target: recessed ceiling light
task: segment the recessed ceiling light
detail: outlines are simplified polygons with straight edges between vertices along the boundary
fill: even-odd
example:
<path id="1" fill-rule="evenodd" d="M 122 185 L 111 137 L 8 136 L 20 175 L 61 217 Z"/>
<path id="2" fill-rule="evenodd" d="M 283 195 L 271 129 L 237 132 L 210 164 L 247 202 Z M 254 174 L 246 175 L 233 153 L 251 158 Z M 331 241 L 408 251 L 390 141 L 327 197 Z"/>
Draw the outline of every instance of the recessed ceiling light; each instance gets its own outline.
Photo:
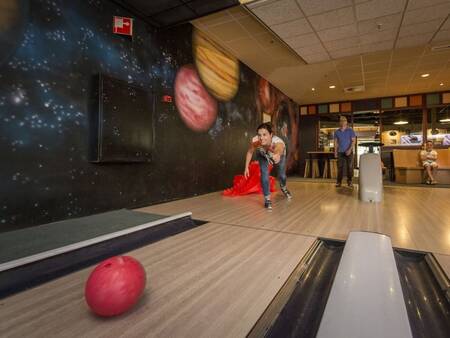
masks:
<path id="1" fill-rule="evenodd" d="M 334 85 L 330 85 L 329 88 L 332 89 L 336 88 L 336 86 Z"/>
<path id="2" fill-rule="evenodd" d="M 315 88 L 313 87 L 310 89 L 313 91 L 315 91 Z"/>
<path id="3" fill-rule="evenodd" d="M 445 84 L 441 82 L 440 85 L 441 86 L 443 86 Z"/>
<path id="4" fill-rule="evenodd" d="M 403 125 L 408 124 L 408 121 L 398 121 L 393 123 L 395 124 L 393 125 Z"/>
<path id="5" fill-rule="evenodd" d="M 420 77 L 425 78 L 430 76 L 430 74 L 429 73 L 425 73 L 420 75 L 422 76 Z"/>

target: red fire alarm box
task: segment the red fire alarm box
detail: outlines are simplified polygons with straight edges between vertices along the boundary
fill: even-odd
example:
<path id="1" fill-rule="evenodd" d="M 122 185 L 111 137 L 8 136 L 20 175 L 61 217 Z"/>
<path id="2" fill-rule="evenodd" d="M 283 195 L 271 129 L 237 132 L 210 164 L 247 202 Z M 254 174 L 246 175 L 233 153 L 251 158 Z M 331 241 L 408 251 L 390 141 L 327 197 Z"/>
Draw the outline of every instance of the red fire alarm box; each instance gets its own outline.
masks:
<path id="1" fill-rule="evenodd" d="M 131 36 L 133 33 L 133 18 L 115 16 L 113 18 L 113 33 L 118 34 L 127 35 Z"/>
<path id="2" fill-rule="evenodd" d="M 163 95 L 162 98 L 162 102 L 163 102 L 167 103 L 172 102 L 172 96 L 168 95 Z"/>

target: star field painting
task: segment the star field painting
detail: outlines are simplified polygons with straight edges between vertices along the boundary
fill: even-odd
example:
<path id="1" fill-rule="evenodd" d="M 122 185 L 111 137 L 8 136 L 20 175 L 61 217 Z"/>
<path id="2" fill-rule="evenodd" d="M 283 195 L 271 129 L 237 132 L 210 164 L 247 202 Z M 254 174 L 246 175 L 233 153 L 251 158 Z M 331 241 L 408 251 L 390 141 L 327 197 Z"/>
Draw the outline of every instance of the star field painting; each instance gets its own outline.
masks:
<path id="1" fill-rule="evenodd" d="M 224 75 L 234 77 L 231 88 L 227 82 L 206 82 L 204 95 L 210 95 L 212 108 L 206 119 L 192 120 L 198 107 L 187 102 L 181 109 L 176 103 L 161 102 L 162 95 L 170 95 L 176 98 L 176 79 L 180 69 L 194 70 L 199 66 L 194 58 L 192 25 L 188 24 L 163 31 L 156 31 L 139 20 L 135 19 L 133 39 L 112 34 L 112 16 L 133 16 L 107 0 L 1 0 L 0 10 L 0 149 L 2 156 L 0 175 L 0 232 L 122 208 L 132 208 L 219 190 L 229 185 L 234 175 L 242 171 L 248 143 L 261 119 L 263 109 L 260 101 L 258 87 L 260 77 L 243 64 L 235 63 Z M 100 73 L 150 92 L 155 99 L 153 118 L 153 150 L 151 163 L 123 163 L 97 164 L 89 162 L 90 142 L 90 117 L 98 112 L 95 107 L 95 79 Z M 293 119 L 288 120 L 289 113 L 282 120 L 291 128 Z M 197 84 L 205 83 L 200 72 Z M 206 59 L 198 59 L 207 66 Z M 119 100 L 130 100 L 125 96 Z"/>

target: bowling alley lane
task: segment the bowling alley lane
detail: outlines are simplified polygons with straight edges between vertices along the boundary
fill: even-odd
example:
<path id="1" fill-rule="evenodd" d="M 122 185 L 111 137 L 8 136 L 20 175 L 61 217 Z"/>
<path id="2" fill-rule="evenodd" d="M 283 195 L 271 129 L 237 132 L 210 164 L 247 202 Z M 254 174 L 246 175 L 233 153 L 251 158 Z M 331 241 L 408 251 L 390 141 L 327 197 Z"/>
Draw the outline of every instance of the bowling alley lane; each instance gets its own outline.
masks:
<path id="1" fill-rule="evenodd" d="M 203 337 L 222 336 L 237 337 L 246 335 L 270 303 L 314 241 L 313 237 L 213 223 L 209 223 L 194 229 L 127 253 L 140 261 L 147 272 L 147 283 L 144 295 L 134 309 L 118 317 L 107 319 L 100 318 L 91 313 L 84 299 L 84 286 L 92 267 L 71 274 L 53 281 L 4 299 L 0 302 L 0 332 L 8 332 L 8 337 L 82 337 L 154 336 L 169 337 L 176 336 Z"/>

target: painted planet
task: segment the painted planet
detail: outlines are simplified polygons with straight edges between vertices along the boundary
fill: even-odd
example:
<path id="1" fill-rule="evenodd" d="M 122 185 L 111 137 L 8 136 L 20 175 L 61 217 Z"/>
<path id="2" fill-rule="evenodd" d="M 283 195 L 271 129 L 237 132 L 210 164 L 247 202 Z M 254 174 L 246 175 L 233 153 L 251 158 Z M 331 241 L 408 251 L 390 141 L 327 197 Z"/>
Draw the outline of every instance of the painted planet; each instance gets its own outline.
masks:
<path id="1" fill-rule="evenodd" d="M 270 84 L 266 79 L 261 77 L 259 81 L 258 89 L 259 93 L 259 98 L 263 108 L 266 113 L 268 113 L 272 114 L 274 109 L 274 97 L 272 89 Z"/>
<path id="2" fill-rule="evenodd" d="M 187 65 L 180 68 L 175 79 L 175 103 L 181 118 L 188 127 L 194 131 L 198 132 L 207 131 L 212 125 L 216 119 L 218 107 L 217 102 L 207 91 L 203 85 L 196 70 L 193 65 Z"/>
<path id="3" fill-rule="evenodd" d="M 201 79 L 210 93 L 219 100 L 224 101 L 228 101 L 232 99 L 237 92 L 239 85 L 239 61 L 233 56 L 222 48 L 198 29 L 194 29 L 193 34 L 193 53 L 197 69 Z"/>

